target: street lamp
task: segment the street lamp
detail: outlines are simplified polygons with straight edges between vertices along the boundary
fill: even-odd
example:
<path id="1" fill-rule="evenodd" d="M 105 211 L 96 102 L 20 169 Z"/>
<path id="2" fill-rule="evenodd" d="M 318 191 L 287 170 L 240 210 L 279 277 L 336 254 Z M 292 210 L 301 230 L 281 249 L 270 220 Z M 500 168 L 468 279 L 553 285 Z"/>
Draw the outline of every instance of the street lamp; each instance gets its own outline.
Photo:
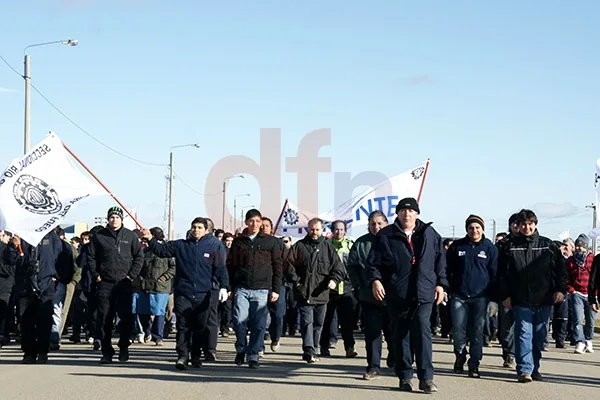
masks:
<path id="1" fill-rule="evenodd" d="M 235 233 L 237 219 L 236 218 L 237 208 L 236 203 L 236 199 L 239 197 L 249 197 L 250 195 L 251 194 L 248 193 L 244 194 L 238 195 L 234 197 L 234 211 L 233 216 L 234 214 L 233 223 L 233 230 Z"/>
<path id="2" fill-rule="evenodd" d="M 222 220 L 222 225 L 221 229 L 225 230 L 225 223 L 226 203 L 226 191 L 227 183 L 230 179 L 239 178 L 244 178 L 246 177 L 242 174 L 237 174 L 239 175 L 235 175 L 225 178 L 223 181 L 223 190 L 222 188 L 223 195 L 223 199 Z"/>
<path id="3" fill-rule="evenodd" d="M 27 46 L 24 49 L 24 73 L 23 77 L 25 82 L 25 94 L 24 139 L 24 154 L 28 153 L 30 149 L 30 88 L 31 84 L 30 67 L 30 56 L 26 54 L 28 48 L 37 47 L 55 44 L 61 44 L 73 47 L 78 45 L 79 41 L 74 39 L 69 39 L 67 40 L 62 40 L 40 43 Z"/>
<path id="4" fill-rule="evenodd" d="M 178 145 L 171 147 L 170 153 L 169 168 L 169 185 L 168 208 L 169 208 L 168 215 L 168 240 L 174 240 L 173 223 L 173 191 L 174 171 L 173 167 L 174 161 L 174 149 L 186 147 L 191 147 L 200 148 L 200 144 L 187 144 L 183 145 Z"/>

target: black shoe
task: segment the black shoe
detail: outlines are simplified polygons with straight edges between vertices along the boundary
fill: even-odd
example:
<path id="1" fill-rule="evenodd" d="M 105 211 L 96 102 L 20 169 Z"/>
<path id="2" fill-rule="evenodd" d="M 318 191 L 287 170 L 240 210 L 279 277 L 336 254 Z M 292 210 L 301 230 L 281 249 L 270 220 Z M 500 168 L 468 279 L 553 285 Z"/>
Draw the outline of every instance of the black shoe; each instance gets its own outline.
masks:
<path id="1" fill-rule="evenodd" d="M 399 391 L 406 392 L 412 392 L 413 390 L 412 382 L 410 379 L 406 380 L 402 379 L 399 383 Z"/>
<path id="2" fill-rule="evenodd" d="M 175 365 L 176 369 L 181 370 L 187 370 L 188 366 L 188 359 L 185 357 L 179 357 Z"/>
<path id="3" fill-rule="evenodd" d="M 210 352 L 206 352 L 205 359 L 206 362 L 216 362 L 217 360 L 216 354 Z"/>
<path id="4" fill-rule="evenodd" d="M 358 354 L 355 350 L 354 347 L 353 347 L 346 350 L 346 358 L 354 358 L 358 356 Z"/>
<path id="5" fill-rule="evenodd" d="M 319 358 L 312 354 L 303 354 L 302 358 L 303 360 L 304 361 L 310 364 L 315 363 L 319 361 Z"/>
<path id="6" fill-rule="evenodd" d="M 329 344 L 329 349 L 335 349 L 337 345 L 337 340 L 333 341 L 332 340 Z"/>
<path id="7" fill-rule="evenodd" d="M 470 378 L 481 378 L 478 368 L 469 368 L 469 372 L 468 373 Z"/>
<path id="8" fill-rule="evenodd" d="M 419 390 L 422 390 L 423 392 L 428 394 L 438 392 L 438 387 L 434 384 L 433 380 L 426 379 L 419 382 Z"/>
<path id="9" fill-rule="evenodd" d="M 191 366 L 194 368 L 201 368 L 202 366 L 202 361 L 200 357 L 193 356 L 191 360 Z"/>
<path id="10" fill-rule="evenodd" d="M 94 351 L 96 351 L 100 350 L 101 346 L 101 341 L 97 339 L 93 341 L 93 347 Z"/>
<path id="11" fill-rule="evenodd" d="M 60 350 L 60 344 L 56 343 L 51 343 L 49 347 L 49 350 L 52 351 L 56 351 Z"/>
<path id="12" fill-rule="evenodd" d="M 543 378 L 541 374 L 539 372 L 535 372 L 531 374 L 531 379 L 534 381 L 543 382 Z"/>
<path id="13" fill-rule="evenodd" d="M 329 349 L 327 348 L 321 348 L 320 352 L 320 356 L 324 357 L 328 357 L 331 356 L 331 353 Z"/>
<path id="14" fill-rule="evenodd" d="M 503 365 L 504 368 L 514 369 L 516 367 L 516 363 L 514 359 L 514 358 L 509 356 L 509 357 L 506 358 Z"/>
<path id="15" fill-rule="evenodd" d="M 112 357 L 108 356 L 103 356 L 100 361 L 101 364 L 110 364 L 114 361 L 112 361 Z"/>
<path id="16" fill-rule="evenodd" d="M 25 354 L 22 360 L 22 363 L 25 364 L 35 364 L 36 362 L 36 356 L 26 355 Z"/>
<path id="17" fill-rule="evenodd" d="M 457 356 L 453 367 L 453 371 L 456 373 L 463 373 L 464 371 L 464 366 L 466 362 L 466 357 L 464 356 Z"/>
<path id="18" fill-rule="evenodd" d="M 245 360 L 245 353 L 237 353 L 235 359 L 235 364 L 239 366 L 243 365 Z"/>
<path id="19" fill-rule="evenodd" d="M 259 369 L 260 367 L 259 362 L 257 361 L 250 361 L 249 364 L 249 368 L 252 369 Z"/>
<path id="20" fill-rule="evenodd" d="M 124 348 L 126 349 L 121 349 L 119 352 L 119 356 L 118 358 L 120 362 L 125 362 L 129 361 L 129 353 L 128 349 Z"/>
<path id="21" fill-rule="evenodd" d="M 565 347 L 565 343 L 563 342 L 556 342 L 556 348 L 560 349 L 564 349 Z"/>
<path id="22" fill-rule="evenodd" d="M 46 354 L 39 354 L 37 358 L 37 363 L 40 364 L 47 364 L 48 360 L 48 355 Z"/>

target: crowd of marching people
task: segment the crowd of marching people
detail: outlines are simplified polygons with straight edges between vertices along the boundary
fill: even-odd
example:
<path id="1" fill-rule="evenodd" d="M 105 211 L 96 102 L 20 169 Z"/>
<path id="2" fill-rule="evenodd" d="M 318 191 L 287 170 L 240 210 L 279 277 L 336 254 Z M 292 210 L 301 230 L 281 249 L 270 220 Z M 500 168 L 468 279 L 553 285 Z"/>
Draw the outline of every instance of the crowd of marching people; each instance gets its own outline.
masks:
<path id="1" fill-rule="evenodd" d="M 69 240 L 59 226 L 45 236 L 40 245 L 32 246 L 8 230 L 2 232 L 0 243 L 0 345 L 8 345 L 13 337 L 20 341 L 24 364 L 48 363 L 48 352 L 59 351 L 63 335 L 70 330 L 69 342 L 88 343 L 101 353 L 102 364 L 129 361 L 129 346 L 135 342 L 162 346 L 169 335 L 175 333 L 177 358 L 176 369 L 201 368 L 203 361 L 217 361 L 218 338 L 235 335 L 235 364 L 259 369 L 266 347 L 277 353 L 282 336 L 302 336 L 300 355 L 307 364 L 317 363 L 342 341 L 346 358 L 358 357 L 357 332 L 363 333 L 366 360 L 365 381 L 379 378 L 383 362 L 397 374 L 400 391 L 412 391 L 415 363 L 419 390 L 429 394 L 438 390 L 434 380 L 432 336 L 439 335 L 453 343 L 455 358 L 453 372 L 479 379 L 484 347 L 499 339 L 505 368 L 516 371 L 518 382 L 543 381 L 540 369 L 542 354 L 553 343 L 558 349 L 573 345 L 575 354 L 593 353 L 593 337 L 600 285 L 600 257 L 591 253 L 587 235 L 557 243 L 539 234 L 535 212 L 525 209 L 509 217 L 508 232 L 486 238 L 484 219 L 472 214 L 465 221 L 466 236 L 457 240 L 443 239 L 430 223 L 421 221 L 419 203 L 410 197 L 399 201 L 393 222 L 381 210 L 370 213 L 367 233 L 354 240 L 346 236 L 347 224 L 343 219 L 329 223 L 316 218 L 308 222 L 307 236 L 293 243 L 290 237 L 274 237 L 272 221 L 254 208 L 246 213 L 244 231 L 234 235 L 215 228 L 211 218 L 195 217 L 185 239 L 166 240 L 161 227 L 131 231 L 123 226 L 123 209 L 114 206 L 107 211 L 107 226 L 97 226 Z M 323 231 L 327 223 L 333 235 L 325 238 Z M 113 346 L 113 335 L 118 336 L 118 355 Z"/>

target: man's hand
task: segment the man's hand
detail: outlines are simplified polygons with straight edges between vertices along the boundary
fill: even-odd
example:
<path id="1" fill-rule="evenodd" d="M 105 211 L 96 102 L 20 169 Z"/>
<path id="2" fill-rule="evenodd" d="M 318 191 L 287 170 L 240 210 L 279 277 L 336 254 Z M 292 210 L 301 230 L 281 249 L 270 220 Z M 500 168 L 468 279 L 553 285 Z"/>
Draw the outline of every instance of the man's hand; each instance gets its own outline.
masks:
<path id="1" fill-rule="evenodd" d="M 372 287 L 372 291 L 373 295 L 377 301 L 383 301 L 386 295 L 385 290 L 382 284 L 379 280 L 377 280 L 373 282 Z"/>
<path id="2" fill-rule="evenodd" d="M 503 307 L 510 309 L 512 309 L 512 301 L 510 297 L 509 297 L 502 302 Z"/>
<path id="3" fill-rule="evenodd" d="M 128 275 L 127 274 L 127 278 L 129 281 L 133 281 L 135 279 L 133 278 Z"/>
<path id="4" fill-rule="evenodd" d="M 11 245 L 12 243 L 13 247 L 18 248 L 21 244 L 21 242 L 19 236 L 15 235 L 14 235 L 11 241 Z"/>
<path id="5" fill-rule="evenodd" d="M 229 297 L 227 289 L 223 288 L 222 287 L 219 291 L 219 301 L 220 303 L 224 303 L 228 298 Z"/>
<path id="6" fill-rule="evenodd" d="M 102 281 L 101 277 L 99 275 L 96 279 L 96 283 L 97 281 L 98 283 Z"/>
<path id="7" fill-rule="evenodd" d="M 492 318 L 498 314 L 498 304 L 495 302 L 490 301 L 487 308 L 488 315 Z"/>
<path id="8" fill-rule="evenodd" d="M 335 290 L 337 286 L 337 283 L 335 281 L 331 280 L 330 279 L 328 286 L 329 289 L 331 290 Z"/>
<path id="9" fill-rule="evenodd" d="M 152 235 L 148 229 L 147 228 L 143 228 L 141 231 L 143 236 L 142 237 L 147 240 L 150 241 L 152 239 Z"/>
<path id="10" fill-rule="evenodd" d="M 270 301 L 273 303 L 277 302 L 279 298 L 279 294 L 274 292 L 271 293 L 271 297 Z"/>
<path id="11" fill-rule="evenodd" d="M 441 304 L 444 300 L 444 294 L 445 296 L 444 288 L 441 286 L 436 286 L 435 289 L 435 299 L 436 305 L 437 305 Z"/>
<path id="12" fill-rule="evenodd" d="M 596 303 L 594 304 L 592 304 L 592 310 L 597 313 L 599 310 L 600 309 L 598 304 Z"/>
<path id="13" fill-rule="evenodd" d="M 554 304 L 556 304 L 562 302 L 564 299 L 564 294 L 561 292 L 555 292 L 553 296 Z"/>

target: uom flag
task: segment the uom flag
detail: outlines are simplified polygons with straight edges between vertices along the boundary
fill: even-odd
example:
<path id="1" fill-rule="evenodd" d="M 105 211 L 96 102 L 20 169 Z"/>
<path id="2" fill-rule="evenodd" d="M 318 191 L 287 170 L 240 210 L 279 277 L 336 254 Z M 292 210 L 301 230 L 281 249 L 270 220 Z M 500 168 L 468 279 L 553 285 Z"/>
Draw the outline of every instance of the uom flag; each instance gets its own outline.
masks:
<path id="1" fill-rule="evenodd" d="M 345 220 L 348 227 L 347 236 L 357 237 L 367 232 L 368 218 L 369 214 L 376 210 L 382 211 L 389 219 L 395 218 L 395 208 L 400 199 L 407 197 L 412 197 L 419 199 L 424 183 L 429 163 L 429 161 L 412 169 L 394 176 L 366 190 L 362 193 L 350 199 L 335 209 L 318 216 L 325 221 L 325 234 L 329 234 L 331 229 L 330 222 L 336 220 Z M 304 212 L 287 200 L 281 214 L 280 222 L 275 231 L 277 235 L 285 235 L 295 237 L 305 236 L 308 230 L 307 223 L 309 219 L 313 217 Z"/>
<path id="2" fill-rule="evenodd" d="M 33 246 L 39 244 L 44 236 L 71 214 L 74 208 L 83 201 L 93 196 L 107 194 L 101 187 L 86 176 L 73 164 L 61 141 L 56 134 L 51 133 L 47 138 L 35 146 L 24 156 L 11 162 L 0 177 L 0 229 L 6 229 L 18 235 Z"/>

